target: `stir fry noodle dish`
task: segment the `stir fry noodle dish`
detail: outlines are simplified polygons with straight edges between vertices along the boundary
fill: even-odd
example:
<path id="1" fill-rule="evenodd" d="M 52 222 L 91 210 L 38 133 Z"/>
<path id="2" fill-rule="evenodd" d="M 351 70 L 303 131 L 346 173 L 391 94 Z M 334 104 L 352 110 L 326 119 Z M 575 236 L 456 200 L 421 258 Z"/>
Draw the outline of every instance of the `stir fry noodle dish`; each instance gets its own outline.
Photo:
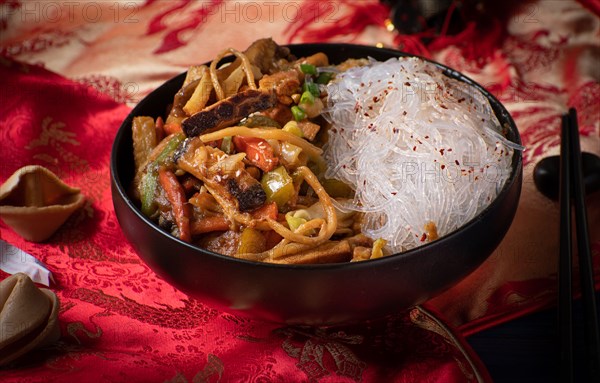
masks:
<path id="1" fill-rule="evenodd" d="M 129 192 L 145 215 L 166 231 L 181 240 L 210 251 L 245 260 L 284 264 L 307 264 L 364 261 L 399 253 L 428 243 L 454 231 L 480 213 L 496 197 L 509 177 L 513 151 L 523 149 L 504 137 L 504 127 L 500 125 L 486 98 L 473 86 L 446 76 L 441 68 L 418 57 L 401 57 L 379 62 L 365 56 L 332 63 L 324 52 L 298 58 L 270 39 L 255 40 L 244 52 L 231 48 L 224 50 L 209 64 L 190 67 L 181 88 L 165 110 L 156 111 L 159 117 L 137 116 L 132 122 L 133 150 L 136 173 Z"/>

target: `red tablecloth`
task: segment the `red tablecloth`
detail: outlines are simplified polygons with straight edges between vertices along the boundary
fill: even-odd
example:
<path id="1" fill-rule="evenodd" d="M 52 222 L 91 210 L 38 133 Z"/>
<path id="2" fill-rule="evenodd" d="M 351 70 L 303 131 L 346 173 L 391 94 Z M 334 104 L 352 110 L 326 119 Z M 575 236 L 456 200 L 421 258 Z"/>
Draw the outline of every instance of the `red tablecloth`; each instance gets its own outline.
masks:
<path id="1" fill-rule="evenodd" d="M 558 152 L 560 115 L 570 105 L 578 108 L 583 149 L 600 154 L 600 87 L 597 56 L 600 28 L 600 4 L 596 1 L 540 1 L 517 9 L 486 33 L 467 27 L 459 36 L 435 39 L 429 44 L 385 30 L 386 8 L 375 2 L 299 2 L 147 1 L 143 3 L 2 1 L 0 57 L 0 133 L 2 137 L 0 181 L 25 164 L 40 164 L 52 170 L 70 184 L 81 188 L 89 203 L 44 245 L 24 241 L 2 223 L 0 237 L 44 261 L 53 272 L 57 283 L 51 287 L 61 299 L 61 341 L 0 372 L 3 381 L 356 381 L 490 381 L 488 374 L 464 341 L 464 335 L 554 303 L 558 236 L 558 205 L 537 192 L 531 178 L 534 165 L 543 157 Z M 393 45 L 428 56 L 467 74 L 494 92 L 514 116 L 526 147 L 523 193 L 515 221 L 503 243 L 484 265 L 451 290 L 411 311 L 363 325 L 328 329 L 277 325 L 219 312 L 173 289 L 148 269 L 125 241 L 112 210 L 107 163 L 113 136 L 132 105 L 157 85 L 195 63 L 208 61 L 225 46 L 242 49 L 256 38 L 271 36 L 280 43 L 324 40 Z M 587 200 L 596 272 L 600 272 L 600 205 L 597 198 Z"/>

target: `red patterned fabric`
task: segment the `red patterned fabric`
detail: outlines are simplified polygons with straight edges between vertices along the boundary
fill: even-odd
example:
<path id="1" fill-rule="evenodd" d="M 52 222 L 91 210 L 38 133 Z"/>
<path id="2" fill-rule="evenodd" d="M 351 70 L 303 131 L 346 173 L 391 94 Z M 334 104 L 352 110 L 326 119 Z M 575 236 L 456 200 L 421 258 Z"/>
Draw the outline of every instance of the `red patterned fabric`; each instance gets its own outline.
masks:
<path id="1" fill-rule="evenodd" d="M 87 206 L 72 217 L 45 245 L 26 242 L 1 223 L 0 238 L 43 260 L 53 272 L 57 283 L 51 287 L 61 299 L 60 319 L 62 334 L 60 341 L 25 358 L 21 363 L 0 371 L 1 381 L 69 381 L 270 382 L 317 381 L 478 382 L 491 380 L 462 337 L 554 303 L 558 241 L 558 205 L 542 196 L 533 185 L 532 170 L 540 158 L 558 153 L 560 116 L 570 105 L 578 108 L 583 149 L 600 155 L 600 87 L 597 54 L 600 31 L 600 1 L 534 1 L 513 12 L 507 20 L 489 29 L 490 35 L 474 34 L 474 24 L 455 37 L 435 40 L 427 45 L 417 36 L 402 36 L 385 30 L 386 9 L 373 0 L 362 2 L 287 2 L 175 1 L 149 0 L 142 4 L 131 2 L 29 2 L 0 0 L 0 133 L 3 145 L 0 155 L 0 182 L 27 163 L 47 166 L 69 184 L 79 187 L 88 198 Z M 219 312 L 175 290 L 150 271 L 125 241 L 112 209 L 107 163 L 113 136 L 130 107 L 155 87 L 192 64 L 208 61 L 225 46 L 242 49 L 255 39 L 271 35 L 277 42 L 339 41 L 396 46 L 428 56 L 467 74 L 497 95 L 514 117 L 526 146 L 523 193 L 515 221 L 499 248 L 480 268 L 456 286 L 414 310 L 360 326 L 332 328 L 286 327 Z M 600 199 L 591 196 L 588 205 L 596 273 L 600 274 Z M 473 48 L 485 41 L 485 52 Z"/>
<path id="2" fill-rule="evenodd" d="M 113 136 L 129 109 L 88 87 L 70 81 L 38 67 L 4 60 L 0 66 L 3 90 L 10 96 L 0 107 L 1 141 L 12 143 L 4 150 L 0 178 L 7 179 L 13 169 L 32 163 L 45 165 L 70 184 L 79 186 L 88 199 L 87 206 L 79 211 L 45 244 L 28 243 L 2 224 L 1 238 L 41 259 L 53 271 L 56 282 L 52 287 L 61 300 L 60 319 L 62 336 L 59 342 L 35 352 L 11 369 L 0 372 L 3 381 L 98 381 L 257 381 L 318 381 L 322 382 L 367 381 L 411 382 L 415 381 L 482 382 L 488 380 L 485 370 L 461 337 L 456 335 L 432 314 L 420 308 L 382 320 L 351 327 L 321 328 L 281 325 L 256 321 L 217 311 L 177 291 L 165 283 L 143 264 L 127 243 L 121 232 L 113 210 L 109 184 L 108 161 Z"/>

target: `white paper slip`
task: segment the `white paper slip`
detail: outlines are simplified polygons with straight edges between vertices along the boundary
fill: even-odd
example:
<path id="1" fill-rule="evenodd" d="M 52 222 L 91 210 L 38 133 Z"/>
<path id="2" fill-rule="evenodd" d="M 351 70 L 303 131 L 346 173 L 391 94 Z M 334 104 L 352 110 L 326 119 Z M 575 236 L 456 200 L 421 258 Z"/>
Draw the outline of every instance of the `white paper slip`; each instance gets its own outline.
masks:
<path id="1" fill-rule="evenodd" d="M 45 264 L 26 252 L 0 239 L 0 269 L 10 274 L 14 274 L 20 272 L 27 274 L 34 282 L 49 286 L 51 281 L 54 282 L 52 274 L 48 269 Z"/>

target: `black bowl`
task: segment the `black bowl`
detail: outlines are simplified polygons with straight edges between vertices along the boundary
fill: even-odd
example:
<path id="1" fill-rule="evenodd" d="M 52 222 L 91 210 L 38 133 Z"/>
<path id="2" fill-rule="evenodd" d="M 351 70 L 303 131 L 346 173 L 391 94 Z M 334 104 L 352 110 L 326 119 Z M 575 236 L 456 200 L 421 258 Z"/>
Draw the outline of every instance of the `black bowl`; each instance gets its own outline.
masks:
<path id="1" fill-rule="evenodd" d="M 480 265 L 496 248 L 506 233 L 513 219 L 520 195 L 522 180 L 522 157 L 519 150 L 514 153 L 510 177 L 497 197 L 486 209 L 460 229 L 424 246 L 397 255 L 361 262 L 318 265 L 277 265 L 240 260 L 201 249 L 175 238 L 145 217 L 126 193 L 134 174 L 132 150 L 131 125 L 133 116 L 146 115 L 156 117 L 163 114 L 183 82 L 185 74 L 181 74 L 165 83 L 142 100 L 125 119 L 116 136 L 111 154 L 111 179 L 114 208 L 123 231 L 142 259 L 159 275 L 178 289 L 218 309 L 279 322 L 323 325 L 363 321 L 402 311 L 423 302 L 456 284 Z M 349 58 L 372 57 L 379 60 L 408 55 L 392 50 L 345 44 L 304 44 L 290 46 L 293 53 L 300 58 L 320 51 L 325 52 L 334 64 Z M 469 84 L 478 89 L 487 97 L 501 124 L 507 127 L 507 138 L 520 144 L 519 134 L 512 118 L 498 100 L 474 81 L 447 67 L 434 63 L 449 76 Z"/>

